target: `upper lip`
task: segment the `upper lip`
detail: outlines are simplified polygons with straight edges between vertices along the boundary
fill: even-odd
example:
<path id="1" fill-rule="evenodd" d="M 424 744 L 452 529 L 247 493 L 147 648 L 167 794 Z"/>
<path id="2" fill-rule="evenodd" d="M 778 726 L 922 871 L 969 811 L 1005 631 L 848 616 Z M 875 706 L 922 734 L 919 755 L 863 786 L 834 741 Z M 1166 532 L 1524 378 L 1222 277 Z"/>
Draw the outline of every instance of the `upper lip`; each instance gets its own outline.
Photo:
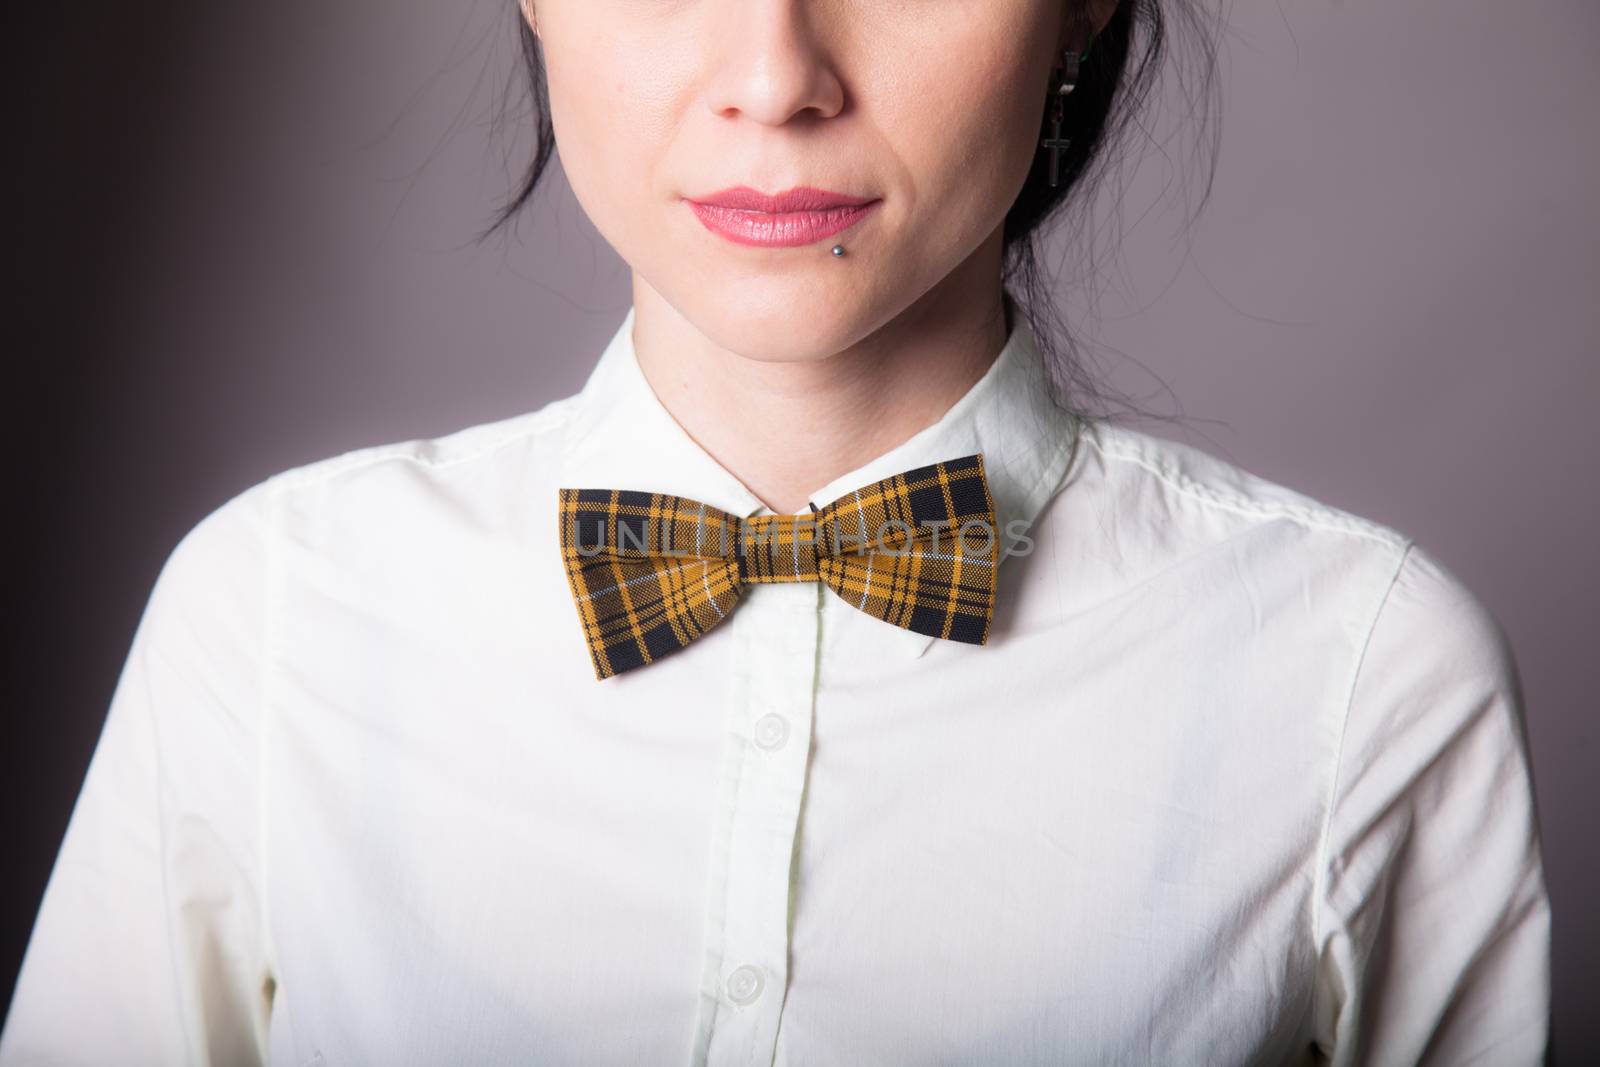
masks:
<path id="1" fill-rule="evenodd" d="M 876 198 L 852 196 L 808 186 L 798 186 L 776 194 L 767 194 L 746 186 L 737 186 L 706 195 L 691 198 L 699 203 L 734 209 L 776 214 L 824 211 L 866 205 Z"/>

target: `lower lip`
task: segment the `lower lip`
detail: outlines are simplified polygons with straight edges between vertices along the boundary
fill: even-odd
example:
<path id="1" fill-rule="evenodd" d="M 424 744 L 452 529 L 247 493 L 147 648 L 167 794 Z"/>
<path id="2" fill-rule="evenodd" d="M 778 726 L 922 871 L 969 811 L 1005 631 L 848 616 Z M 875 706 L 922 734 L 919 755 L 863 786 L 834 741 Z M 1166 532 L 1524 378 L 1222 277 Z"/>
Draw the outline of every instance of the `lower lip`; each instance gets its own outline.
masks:
<path id="1" fill-rule="evenodd" d="M 880 202 L 875 200 L 858 206 L 842 206 L 825 210 L 770 213 L 724 207 L 688 200 L 689 206 L 707 229 L 738 244 L 765 247 L 793 247 L 807 245 L 835 235 L 860 221 Z"/>

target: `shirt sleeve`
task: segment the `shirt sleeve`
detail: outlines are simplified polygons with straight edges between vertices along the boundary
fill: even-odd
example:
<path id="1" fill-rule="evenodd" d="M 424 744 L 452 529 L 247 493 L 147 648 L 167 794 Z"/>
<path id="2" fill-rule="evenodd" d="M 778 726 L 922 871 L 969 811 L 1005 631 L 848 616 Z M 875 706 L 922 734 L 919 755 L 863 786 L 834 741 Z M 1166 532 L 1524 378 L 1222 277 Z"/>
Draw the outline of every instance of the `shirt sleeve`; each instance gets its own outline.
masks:
<path id="1" fill-rule="evenodd" d="M 136 630 L 29 941 L 0 1045 L 0 1064 L 245 1064 L 263 1062 L 271 986 L 265 950 L 258 843 L 258 727 L 267 605 L 266 481 L 226 502 L 189 530 L 164 561 Z"/>
<path id="2" fill-rule="evenodd" d="M 1400 562 L 1370 633 L 1352 688 L 1318 870 L 1314 931 L 1318 963 L 1314 1016 L 1316 1042 L 1334 1066 L 1484 1063 L 1507 1067 L 1542 1063 L 1547 1042 L 1550 988 L 1550 923 L 1520 684 L 1508 639 L 1487 608 L 1428 552 L 1412 542 Z"/>

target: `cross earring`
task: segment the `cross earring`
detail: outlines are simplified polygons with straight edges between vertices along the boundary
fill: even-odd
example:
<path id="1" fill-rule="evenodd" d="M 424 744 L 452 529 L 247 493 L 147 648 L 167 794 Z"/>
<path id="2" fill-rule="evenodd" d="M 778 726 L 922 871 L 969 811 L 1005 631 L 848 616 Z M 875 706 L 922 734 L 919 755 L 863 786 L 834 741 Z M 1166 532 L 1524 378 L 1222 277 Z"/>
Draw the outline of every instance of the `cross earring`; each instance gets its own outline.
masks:
<path id="1" fill-rule="evenodd" d="M 1063 74 L 1054 95 L 1051 117 L 1052 133 L 1040 143 L 1050 151 L 1048 166 L 1048 181 L 1051 188 L 1058 187 L 1059 181 L 1060 153 L 1071 147 L 1071 139 L 1062 137 L 1062 124 L 1064 120 L 1065 99 L 1075 88 L 1079 77 L 1080 63 L 1080 54 L 1070 50 L 1065 52 L 1062 67 Z"/>

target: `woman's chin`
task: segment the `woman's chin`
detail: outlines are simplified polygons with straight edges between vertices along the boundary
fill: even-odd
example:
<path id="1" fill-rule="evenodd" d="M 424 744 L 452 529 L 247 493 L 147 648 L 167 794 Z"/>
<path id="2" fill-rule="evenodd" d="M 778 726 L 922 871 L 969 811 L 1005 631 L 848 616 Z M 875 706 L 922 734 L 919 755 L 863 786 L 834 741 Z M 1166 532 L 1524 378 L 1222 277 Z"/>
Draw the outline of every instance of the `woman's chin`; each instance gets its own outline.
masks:
<path id="1" fill-rule="evenodd" d="M 782 362 L 826 358 L 852 345 L 871 332 L 876 322 L 870 293 L 848 282 L 775 277 L 757 278 L 746 277 L 701 286 L 678 279 L 663 294 L 711 343 L 756 360 Z"/>

